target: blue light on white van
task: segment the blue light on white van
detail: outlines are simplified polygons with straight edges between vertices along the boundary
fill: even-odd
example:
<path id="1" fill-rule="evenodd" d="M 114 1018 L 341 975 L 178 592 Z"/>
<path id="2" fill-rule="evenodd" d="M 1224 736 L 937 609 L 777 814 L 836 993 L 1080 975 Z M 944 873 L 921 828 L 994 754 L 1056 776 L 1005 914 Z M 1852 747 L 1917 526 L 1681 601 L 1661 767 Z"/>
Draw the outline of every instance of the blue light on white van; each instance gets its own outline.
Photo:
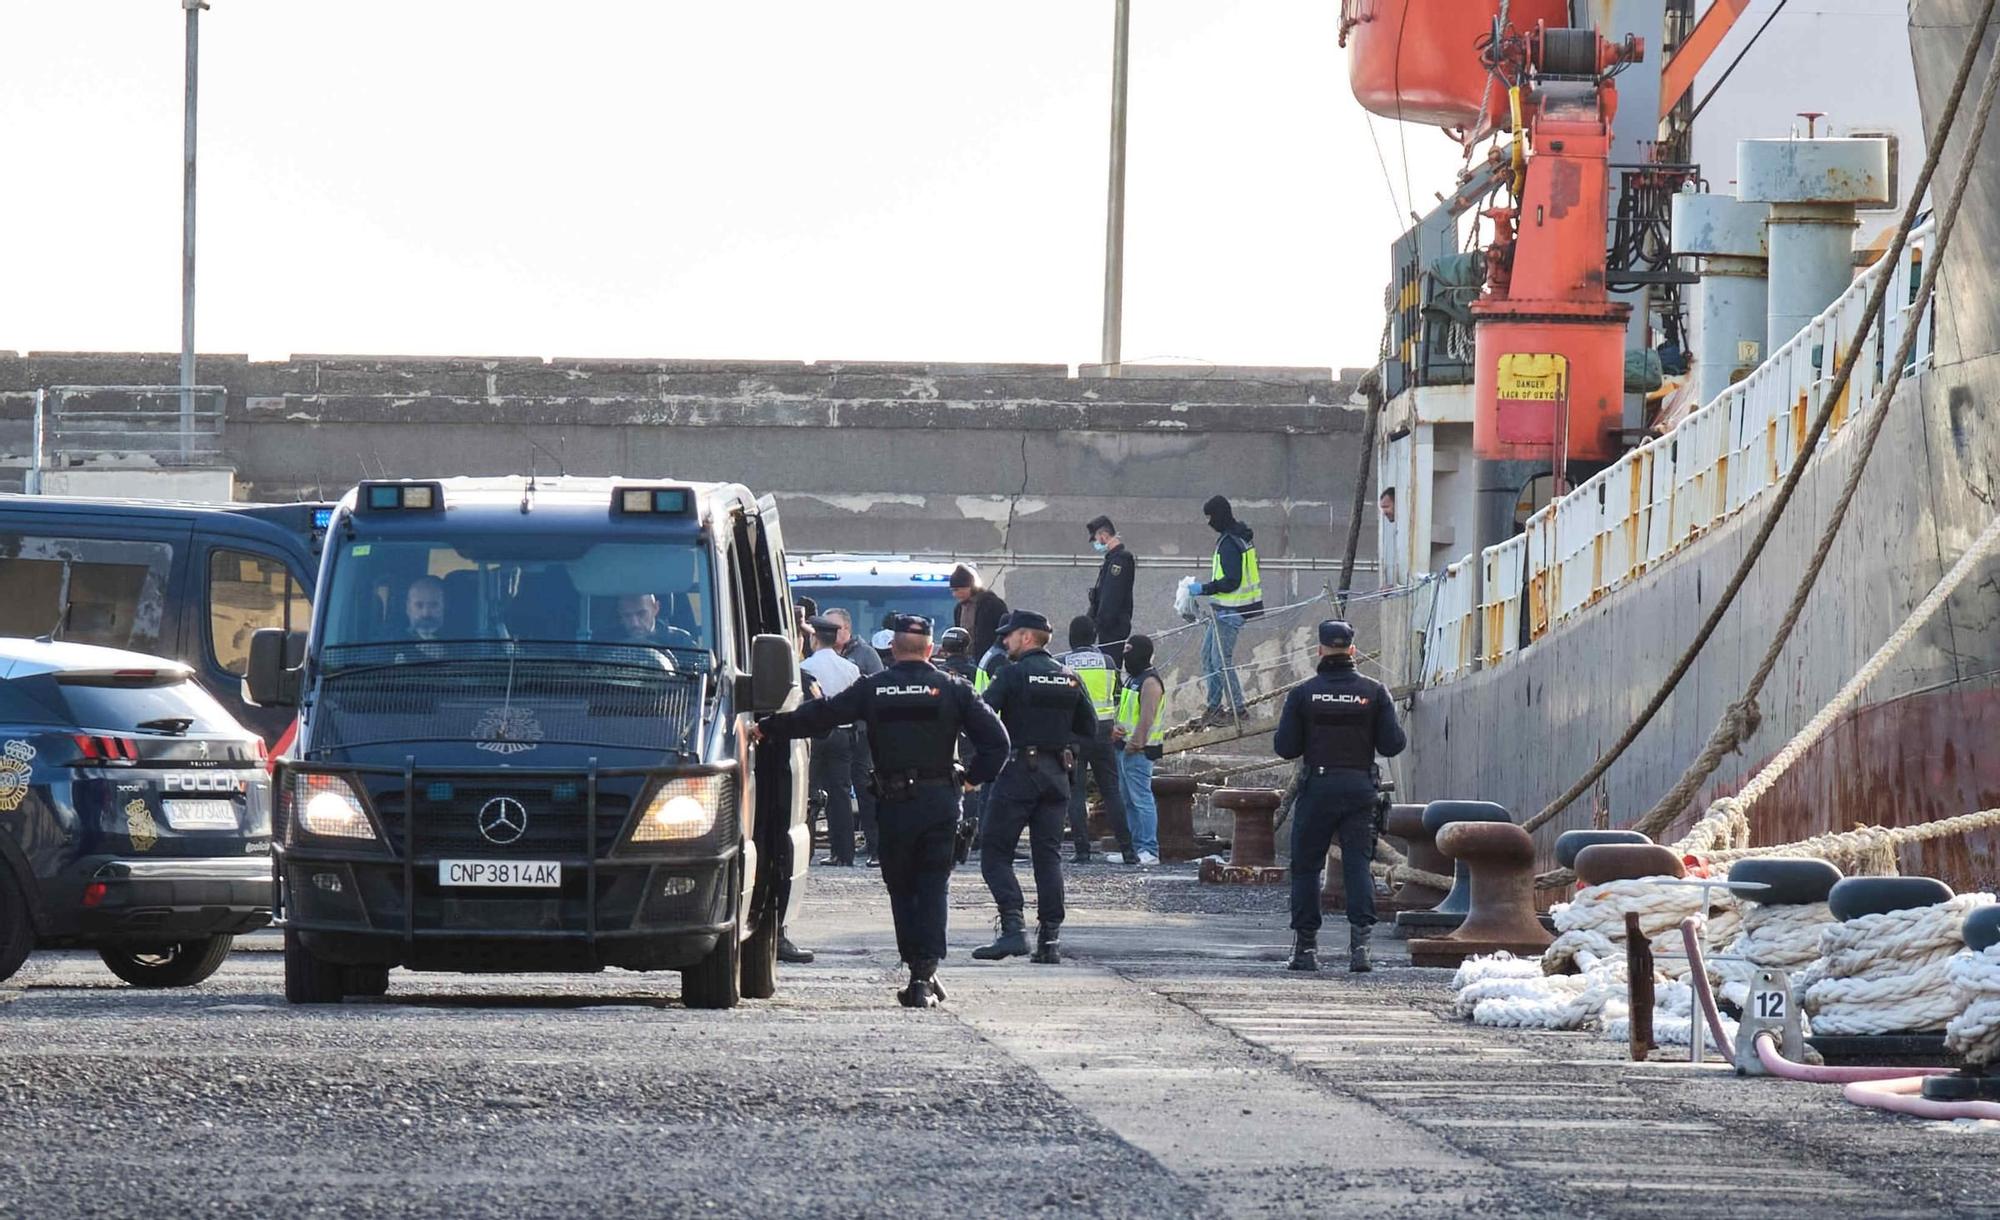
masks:
<path id="1" fill-rule="evenodd" d="M 909 576 L 911 582 L 932 584 L 941 583 L 948 583 L 950 579 L 949 574 L 926 573 L 920 573 Z"/>

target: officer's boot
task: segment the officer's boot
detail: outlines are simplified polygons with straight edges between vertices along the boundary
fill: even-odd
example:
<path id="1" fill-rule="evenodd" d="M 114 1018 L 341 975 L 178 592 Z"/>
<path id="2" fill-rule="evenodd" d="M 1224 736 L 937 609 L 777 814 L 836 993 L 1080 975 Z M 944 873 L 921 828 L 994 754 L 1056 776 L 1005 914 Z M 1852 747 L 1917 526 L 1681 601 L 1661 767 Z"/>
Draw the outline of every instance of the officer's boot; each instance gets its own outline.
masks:
<path id="1" fill-rule="evenodd" d="M 999 933 L 994 941 L 973 950 L 972 957 L 981 960 L 999 960 L 1014 956 L 1027 956 L 1031 953 L 1025 933 L 1025 921 L 1022 911 L 1007 911 L 1001 913 L 999 920 Z"/>
<path id="2" fill-rule="evenodd" d="M 943 999 L 943 990 L 937 984 L 934 977 L 937 963 L 933 960 L 920 960 L 910 963 L 910 979 L 906 987 L 897 993 L 898 1003 L 907 1008 L 927 1008 L 935 1006 Z"/>
<path id="3" fill-rule="evenodd" d="M 1312 931 L 1296 931 L 1293 950 L 1287 965 L 1287 970 L 1303 972 L 1317 972 L 1319 968 L 1317 958 L 1317 934 Z"/>
<path id="4" fill-rule="evenodd" d="M 1060 923 L 1041 922 L 1038 926 L 1037 946 L 1031 958 L 1033 962 L 1040 964 L 1059 964 L 1061 960 L 1059 944 Z"/>
<path id="5" fill-rule="evenodd" d="M 1359 973 L 1372 972 L 1373 966 L 1368 946 L 1373 927 L 1354 926 L 1350 925 L 1350 953 L 1349 968 L 1350 972 Z"/>

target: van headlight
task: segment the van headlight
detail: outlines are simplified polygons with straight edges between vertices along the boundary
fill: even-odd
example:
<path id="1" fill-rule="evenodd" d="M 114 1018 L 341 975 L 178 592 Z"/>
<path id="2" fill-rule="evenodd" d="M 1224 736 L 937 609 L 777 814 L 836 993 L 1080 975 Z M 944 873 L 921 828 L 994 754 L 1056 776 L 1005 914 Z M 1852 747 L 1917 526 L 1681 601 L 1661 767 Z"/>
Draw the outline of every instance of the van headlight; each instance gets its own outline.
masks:
<path id="1" fill-rule="evenodd" d="M 339 776 L 320 774 L 295 774 L 289 787 L 287 823 L 315 836 L 372 841 L 377 837 L 361 797 L 349 781 Z"/>
<path id="2" fill-rule="evenodd" d="M 713 830 L 727 802 L 734 796 L 729 777 L 722 775 L 674 778 L 659 787 L 652 796 L 632 834 L 634 843 L 678 842 L 701 838 Z"/>

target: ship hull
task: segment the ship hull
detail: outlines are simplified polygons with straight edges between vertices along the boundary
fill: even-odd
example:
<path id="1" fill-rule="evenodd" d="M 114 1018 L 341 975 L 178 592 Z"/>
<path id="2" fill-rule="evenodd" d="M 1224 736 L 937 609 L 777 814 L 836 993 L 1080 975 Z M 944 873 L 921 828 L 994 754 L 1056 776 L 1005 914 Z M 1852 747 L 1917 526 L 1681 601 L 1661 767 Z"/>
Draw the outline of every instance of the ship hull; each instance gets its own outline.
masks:
<path id="1" fill-rule="evenodd" d="M 1678 819 L 1669 838 L 1686 828 L 1711 799 L 1735 791 L 1806 724 L 1897 628 L 2000 508 L 2000 313 L 2000 121 L 1986 134 L 1939 288 L 1935 361 L 1900 388 L 1844 528 L 1795 632 L 1758 703 L 1762 722 Z M 1692 639 L 1770 508 L 1766 494 L 1519 652 L 1484 670 L 1416 692 L 1408 717 L 1412 746 L 1401 767 L 1403 790 L 1418 799 L 1474 798 L 1498 801 L 1526 818 L 1560 793 L 1623 733 Z M 1779 844 L 1862 825 L 1908 826 L 2000 805 L 2000 563 L 1987 562 L 1916 636 L 1855 706 L 1751 811 L 1754 844 Z M 1860 456 L 1860 427 L 1851 423 L 1828 436 L 1742 593 L 1665 708 L 1598 786 L 1537 834 L 1544 865 L 1561 830 L 1638 821 L 1696 759 L 1725 709 L 1737 699 L 1774 634 L 1845 478 Z M 1911 41 L 1926 121 L 1934 125 L 1972 24 L 1974 0 L 1929 0 L 1911 6 Z M 2000 877 L 2000 834 L 1982 833 L 1905 848 L 1899 864 L 1907 872 L 1940 876 L 1958 888 L 1993 888 Z M 1962 135 L 1949 142 L 1933 196 L 1941 197 L 1967 150 Z M 1980 76 L 1963 104 L 1968 120 Z"/>

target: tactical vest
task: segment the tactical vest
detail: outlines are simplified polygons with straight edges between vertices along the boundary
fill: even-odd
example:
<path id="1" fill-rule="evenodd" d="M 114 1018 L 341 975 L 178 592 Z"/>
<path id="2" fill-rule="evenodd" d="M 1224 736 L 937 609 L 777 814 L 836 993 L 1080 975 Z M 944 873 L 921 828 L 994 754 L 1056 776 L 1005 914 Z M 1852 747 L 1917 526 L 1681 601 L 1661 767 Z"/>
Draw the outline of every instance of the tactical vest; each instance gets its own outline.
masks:
<path id="1" fill-rule="evenodd" d="M 1124 729 L 1128 738 L 1136 734 L 1141 714 L 1141 688 L 1147 679 L 1159 677 L 1157 669 L 1148 669 L 1135 678 L 1129 678 L 1119 692 L 1116 723 Z M 1144 745 L 1148 747 L 1162 745 L 1165 734 L 1165 698 L 1163 685 L 1160 708 L 1156 709 L 1155 719 Z"/>
<path id="2" fill-rule="evenodd" d="M 1302 695 L 1307 731 L 1304 761 L 1310 766 L 1367 771 L 1374 765 L 1374 702 L 1376 694 L 1371 683 L 1350 673 L 1342 675 L 1321 675 L 1305 684 Z"/>
<path id="3" fill-rule="evenodd" d="M 1117 673 L 1110 659 L 1099 649 L 1089 648 L 1071 651 L 1060 658 L 1061 663 L 1074 671 L 1081 682 L 1100 721 L 1113 719 L 1117 711 Z"/>
<path id="4" fill-rule="evenodd" d="M 915 772 L 933 775 L 949 774 L 955 760 L 960 722 L 958 704 L 950 693 L 948 678 L 932 669 L 913 673 L 898 666 L 861 680 L 870 687 L 867 717 L 871 752 L 876 770 L 892 775 Z"/>
<path id="5" fill-rule="evenodd" d="M 1237 589 L 1231 592 L 1211 594 L 1211 600 L 1220 607 L 1231 608 L 1246 606 L 1262 600 L 1261 581 L 1257 551 L 1254 545 L 1246 545 L 1242 557 L 1241 581 Z M 1219 546 L 1212 558 L 1212 581 L 1221 581 L 1225 575 Z"/>

